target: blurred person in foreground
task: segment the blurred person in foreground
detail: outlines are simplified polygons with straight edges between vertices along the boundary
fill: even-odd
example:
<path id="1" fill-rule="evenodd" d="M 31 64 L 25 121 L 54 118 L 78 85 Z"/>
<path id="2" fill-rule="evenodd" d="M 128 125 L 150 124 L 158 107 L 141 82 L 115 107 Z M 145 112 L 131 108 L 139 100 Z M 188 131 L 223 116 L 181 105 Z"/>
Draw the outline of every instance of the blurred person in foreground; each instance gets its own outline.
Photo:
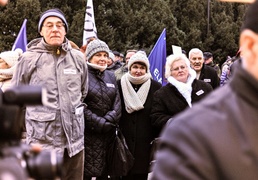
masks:
<path id="1" fill-rule="evenodd" d="M 86 56 L 89 72 L 89 89 L 88 94 L 84 101 L 87 105 L 87 108 L 85 110 L 85 140 L 84 144 L 85 148 L 85 157 L 84 176 L 84 180 L 91 180 L 93 176 L 98 180 L 104 180 L 108 179 L 107 156 L 111 156 L 108 153 L 108 149 L 114 138 L 116 128 L 115 128 L 118 123 L 121 116 L 121 102 L 115 76 L 113 72 L 107 70 L 107 63 L 109 56 L 110 51 L 108 46 L 105 42 L 98 39 L 93 40 L 88 42 L 85 54 Z"/>
<path id="2" fill-rule="evenodd" d="M 68 30 L 68 25 L 64 15 L 59 9 L 50 9 L 41 14 L 38 25 L 38 31 L 42 37 L 32 40 L 28 45 L 28 49 L 20 58 L 12 80 L 12 85 L 17 85 L 26 84 L 45 87 L 47 91 L 49 106 L 34 106 L 26 107 L 26 126 L 27 136 L 26 142 L 29 144 L 40 144 L 43 149 L 55 150 L 63 156 L 63 166 L 62 179 L 83 179 L 84 141 L 84 116 L 83 112 L 84 106 L 82 102 L 87 95 L 88 87 L 88 72 L 87 67 L 83 53 L 73 48 L 68 40 L 65 36 Z"/>
<path id="3" fill-rule="evenodd" d="M 236 68 L 231 81 L 226 85 L 213 92 L 204 100 L 191 109 L 177 116 L 168 126 L 162 134 L 160 148 L 156 155 L 157 161 L 155 165 L 152 180 L 178 179 L 185 179 L 198 180 L 202 179 L 217 180 L 225 179 L 240 180 L 246 179 L 250 180 L 254 180 L 258 179 L 258 143 L 257 139 L 258 135 L 258 123 L 257 119 L 258 115 L 258 40 L 258 18 L 257 14 L 258 6 L 258 1 L 255 1 L 248 9 L 241 30 L 239 43 L 241 48 L 242 63 Z"/>

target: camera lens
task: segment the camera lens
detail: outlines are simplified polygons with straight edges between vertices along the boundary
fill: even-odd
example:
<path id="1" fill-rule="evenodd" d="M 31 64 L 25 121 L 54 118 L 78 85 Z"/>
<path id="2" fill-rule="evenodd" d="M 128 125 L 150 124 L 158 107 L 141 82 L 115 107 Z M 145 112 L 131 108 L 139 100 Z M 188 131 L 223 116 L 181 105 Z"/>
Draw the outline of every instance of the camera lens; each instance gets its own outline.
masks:
<path id="1" fill-rule="evenodd" d="M 33 156 L 28 158 L 27 161 L 27 167 L 30 177 L 37 179 L 47 179 L 49 180 L 54 179 L 57 177 L 61 177 L 62 162 L 62 158 L 60 155 L 53 151 L 43 151 Z"/>

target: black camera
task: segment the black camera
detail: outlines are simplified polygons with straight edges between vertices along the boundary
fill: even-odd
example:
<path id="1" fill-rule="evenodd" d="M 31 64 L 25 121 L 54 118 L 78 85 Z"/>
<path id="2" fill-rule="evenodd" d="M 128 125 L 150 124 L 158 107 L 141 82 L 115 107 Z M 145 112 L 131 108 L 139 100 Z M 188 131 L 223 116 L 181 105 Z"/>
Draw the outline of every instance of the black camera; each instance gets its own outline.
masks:
<path id="1" fill-rule="evenodd" d="M 40 105 L 45 104 L 46 100 L 46 92 L 43 88 L 36 86 L 29 86 L 25 85 L 15 87 L 4 92 L 4 93 L 0 91 L 0 180 L 5 179 L 23 180 L 28 179 L 28 177 L 35 179 L 46 179 L 50 180 L 61 176 L 62 162 L 62 157 L 58 154 L 53 151 L 49 151 L 43 150 L 38 152 L 32 151 L 32 147 L 21 142 L 23 122 L 23 114 L 22 110 L 25 105 Z"/>

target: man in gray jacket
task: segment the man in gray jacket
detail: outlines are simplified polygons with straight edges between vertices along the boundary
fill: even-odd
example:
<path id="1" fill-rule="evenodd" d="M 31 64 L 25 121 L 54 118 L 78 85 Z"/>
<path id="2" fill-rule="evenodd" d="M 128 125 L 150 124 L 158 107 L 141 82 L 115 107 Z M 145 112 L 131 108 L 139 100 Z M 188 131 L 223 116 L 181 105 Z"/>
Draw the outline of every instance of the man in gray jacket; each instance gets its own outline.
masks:
<path id="1" fill-rule="evenodd" d="M 199 180 L 203 179 L 216 180 L 228 179 L 233 180 L 244 180 L 242 179 L 254 180 L 258 179 L 258 92 L 258 18 L 257 14 L 258 6 L 258 0 L 256 0 L 249 8 L 246 14 L 246 18 L 242 27 L 240 37 L 240 42 L 242 61 L 242 65 L 240 62 L 235 70 L 231 81 L 226 85 L 214 91 L 198 104 L 174 118 L 174 120 L 166 127 L 161 136 L 161 141 L 159 149 L 156 155 L 156 161 L 153 172 L 152 180 L 184 179 Z"/>
<path id="2" fill-rule="evenodd" d="M 26 140 L 28 144 L 40 144 L 45 149 L 54 150 L 63 155 L 63 170 L 62 179 L 74 179 L 78 180 L 83 178 L 84 142 L 84 117 L 82 100 L 86 97 L 88 89 L 88 72 L 86 62 L 83 54 L 79 51 L 72 48 L 69 41 L 65 36 L 68 30 L 68 25 L 63 13 L 58 9 L 50 9 L 41 15 L 38 26 L 38 30 L 42 38 L 32 40 L 28 45 L 28 50 L 20 57 L 12 82 L 13 85 L 27 84 L 32 85 L 39 85 L 47 88 L 48 100 L 51 106 L 34 106 L 26 108 L 26 124 L 27 138 Z"/>

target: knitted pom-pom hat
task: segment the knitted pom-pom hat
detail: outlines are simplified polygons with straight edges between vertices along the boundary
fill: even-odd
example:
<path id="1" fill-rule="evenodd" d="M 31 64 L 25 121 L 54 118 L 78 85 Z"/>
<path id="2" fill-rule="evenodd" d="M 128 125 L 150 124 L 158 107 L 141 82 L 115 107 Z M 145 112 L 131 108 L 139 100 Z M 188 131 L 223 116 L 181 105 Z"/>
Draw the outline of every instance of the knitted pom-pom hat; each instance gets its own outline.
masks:
<path id="1" fill-rule="evenodd" d="M 147 72 L 149 72 L 149 70 L 150 66 L 149 61 L 145 52 L 143 51 L 138 51 L 138 52 L 131 56 L 131 57 L 128 62 L 128 69 L 130 70 L 132 65 L 137 62 L 141 62 L 145 64 L 146 66 Z"/>

